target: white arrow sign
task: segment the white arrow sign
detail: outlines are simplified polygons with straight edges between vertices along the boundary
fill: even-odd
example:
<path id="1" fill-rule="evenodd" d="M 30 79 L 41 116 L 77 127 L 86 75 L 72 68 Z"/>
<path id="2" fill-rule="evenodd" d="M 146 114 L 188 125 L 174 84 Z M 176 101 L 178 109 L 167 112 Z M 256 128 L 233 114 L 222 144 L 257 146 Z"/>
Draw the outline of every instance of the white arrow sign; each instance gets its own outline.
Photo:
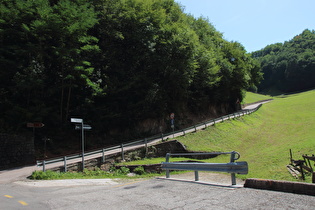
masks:
<path id="1" fill-rule="evenodd" d="M 76 123 L 82 123 L 83 121 L 83 119 L 77 118 L 71 118 L 71 122 Z"/>
<path id="2" fill-rule="evenodd" d="M 86 124 L 84 124 L 83 127 L 84 130 L 91 130 L 92 128 L 90 125 Z M 75 126 L 75 130 L 81 130 L 82 126 L 83 125 L 78 125 L 80 124 L 76 125 Z"/>

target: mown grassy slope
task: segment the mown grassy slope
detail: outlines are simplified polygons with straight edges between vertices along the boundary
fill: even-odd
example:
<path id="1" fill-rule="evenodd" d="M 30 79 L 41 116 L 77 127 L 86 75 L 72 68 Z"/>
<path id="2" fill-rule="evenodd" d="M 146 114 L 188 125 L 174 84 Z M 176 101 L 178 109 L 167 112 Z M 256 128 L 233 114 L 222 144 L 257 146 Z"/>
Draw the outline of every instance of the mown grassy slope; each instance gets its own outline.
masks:
<path id="1" fill-rule="evenodd" d="M 261 178 L 283 180 L 294 180 L 285 167 L 289 162 L 289 149 L 292 149 L 294 159 L 302 159 L 301 154 L 315 154 L 315 90 L 302 93 L 279 97 L 275 97 L 273 101 L 263 105 L 258 111 L 250 115 L 233 120 L 226 121 L 201 131 L 178 138 L 185 145 L 191 150 L 200 151 L 238 151 L 241 155 L 240 161 L 247 161 L 249 164 L 249 174 L 245 176 L 240 176 L 243 178 Z M 227 162 L 229 157 L 218 157 L 213 161 Z"/>
<path id="2" fill-rule="evenodd" d="M 259 94 L 250 92 L 246 92 L 246 96 L 243 101 L 242 104 L 254 103 L 255 102 L 264 100 L 268 99 L 272 99 L 272 97 L 271 96 Z"/>

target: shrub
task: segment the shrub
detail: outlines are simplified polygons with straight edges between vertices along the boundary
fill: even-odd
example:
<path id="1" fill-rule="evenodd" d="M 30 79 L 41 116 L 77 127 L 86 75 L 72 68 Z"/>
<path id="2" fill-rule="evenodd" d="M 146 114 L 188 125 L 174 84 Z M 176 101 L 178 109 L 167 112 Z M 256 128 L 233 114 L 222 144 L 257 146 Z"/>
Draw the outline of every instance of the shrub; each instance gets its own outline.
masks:
<path id="1" fill-rule="evenodd" d="M 130 174 L 130 172 L 129 168 L 123 167 L 122 166 L 119 170 L 118 169 L 119 173 L 123 175 L 127 175 L 129 172 Z"/>
<path id="2" fill-rule="evenodd" d="M 59 177 L 60 173 L 51 171 L 52 170 L 47 170 L 46 172 L 40 171 L 34 171 L 32 174 L 30 178 L 33 179 L 42 180 L 46 180 L 55 179 Z"/>
<path id="3" fill-rule="evenodd" d="M 141 175 L 147 174 L 146 173 L 143 166 L 137 166 L 139 167 L 135 168 L 133 172 L 136 174 Z"/>

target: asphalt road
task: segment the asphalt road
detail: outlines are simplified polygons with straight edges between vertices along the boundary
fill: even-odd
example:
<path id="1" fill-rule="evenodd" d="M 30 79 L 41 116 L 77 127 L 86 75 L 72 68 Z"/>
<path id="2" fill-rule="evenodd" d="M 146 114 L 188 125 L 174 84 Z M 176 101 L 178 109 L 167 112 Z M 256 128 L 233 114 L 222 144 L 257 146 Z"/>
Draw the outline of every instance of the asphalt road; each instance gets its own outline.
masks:
<path id="1" fill-rule="evenodd" d="M 89 209 L 93 210 L 102 209 L 135 209 L 139 210 L 158 209 L 252 209 L 315 209 L 315 197 L 311 196 L 271 191 L 250 189 L 251 188 L 234 187 L 224 184 L 214 184 L 164 179 L 166 178 L 154 178 L 146 180 L 128 180 L 126 181 L 105 179 L 99 180 L 71 180 L 37 181 L 19 181 L 11 183 L 0 184 L 0 209 L 53 209 L 68 210 Z"/>

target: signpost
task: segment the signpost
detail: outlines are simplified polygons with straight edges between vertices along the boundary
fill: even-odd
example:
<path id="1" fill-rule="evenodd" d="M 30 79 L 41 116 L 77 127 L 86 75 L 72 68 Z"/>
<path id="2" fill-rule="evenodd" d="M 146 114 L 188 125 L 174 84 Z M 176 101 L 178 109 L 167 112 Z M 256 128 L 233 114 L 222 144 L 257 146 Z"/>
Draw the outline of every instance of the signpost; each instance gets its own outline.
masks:
<path id="1" fill-rule="evenodd" d="M 80 126 L 79 130 L 80 128 L 81 130 L 82 146 L 82 172 L 84 169 L 84 130 L 85 130 L 84 128 L 83 119 L 77 118 L 71 118 L 71 122 L 74 123 L 81 123 L 81 125 L 75 125 L 77 126 L 75 127 Z"/>
<path id="2" fill-rule="evenodd" d="M 91 130 L 92 128 L 90 125 L 86 124 L 84 124 L 83 127 L 84 130 Z M 75 126 L 75 130 L 81 130 L 82 129 L 82 125 L 80 124 L 76 124 Z"/>
<path id="3" fill-rule="evenodd" d="M 39 128 L 44 127 L 44 124 L 40 122 L 36 122 L 32 123 L 27 123 L 27 127 L 34 128 Z"/>
<path id="4" fill-rule="evenodd" d="M 82 123 L 83 125 L 83 119 L 75 118 L 71 118 L 71 122 L 76 123 Z"/>
<path id="5" fill-rule="evenodd" d="M 174 126 L 175 128 L 174 123 L 175 114 L 173 113 L 171 113 L 170 116 L 171 123 L 171 127 L 173 131 L 173 139 L 174 137 Z"/>

